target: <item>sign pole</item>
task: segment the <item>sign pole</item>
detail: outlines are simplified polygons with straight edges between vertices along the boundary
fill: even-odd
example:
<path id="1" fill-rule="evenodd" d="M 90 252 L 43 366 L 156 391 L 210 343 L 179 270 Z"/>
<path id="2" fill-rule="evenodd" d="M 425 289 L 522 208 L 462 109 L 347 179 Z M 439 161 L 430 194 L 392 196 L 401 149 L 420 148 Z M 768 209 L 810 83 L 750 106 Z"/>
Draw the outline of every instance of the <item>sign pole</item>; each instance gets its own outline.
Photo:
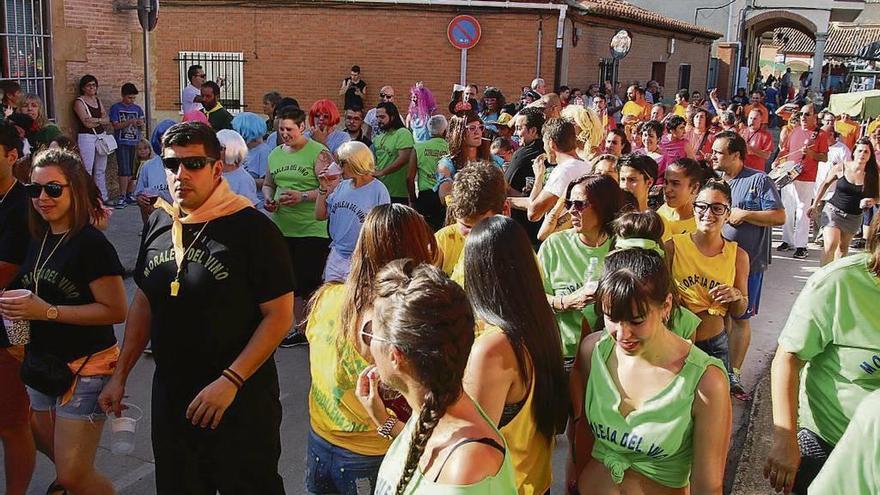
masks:
<path id="1" fill-rule="evenodd" d="M 145 102 L 145 135 L 150 137 L 150 130 L 152 121 L 151 100 L 150 67 L 149 61 L 150 57 L 149 44 L 149 30 L 144 27 L 143 30 L 143 43 L 144 47 L 143 51 L 144 57 L 144 80 Z M 150 13 L 150 6 L 148 3 L 145 7 L 147 15 Z"/>
<path id="2" fill-rule="evenodd" d="M 460 84 L 463 86 L 467 84 L 467 57 L 468 49 L 461 49 L 461 55 L 460 78 Z"/>

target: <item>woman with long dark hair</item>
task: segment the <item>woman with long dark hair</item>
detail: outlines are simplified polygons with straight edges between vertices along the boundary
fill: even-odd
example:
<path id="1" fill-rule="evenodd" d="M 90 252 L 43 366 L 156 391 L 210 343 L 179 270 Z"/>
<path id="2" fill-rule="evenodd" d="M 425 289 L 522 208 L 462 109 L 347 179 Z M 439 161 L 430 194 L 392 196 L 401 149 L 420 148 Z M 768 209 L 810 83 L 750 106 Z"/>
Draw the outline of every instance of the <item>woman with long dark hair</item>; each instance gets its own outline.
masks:
<path id="1" fill-rule="evenodd" d="M 665 203 L 658 208 L 657 212 L 661 217 L 665 225 L 665 231 L 663 235 L 663 242 L 668 241 L 673 235 L 695 232 L 696 226 L 693 204 L 699 191 L 713 172 L 702 163 L 688 158 L 682 158 L 672 163 L 666 168 L 664 190 Z"/>
<path id="2" fill-rule="evenodd" d="M 586 382 L 582 415 L 575 418 L 575 425 L 588 440 L 573 447 L 574 461 L 589 457 L 577 481 L 580 495 L 606 495 L 624 493 L 681 494 L 690 493 L 721 495 L 731 426 L 731 406 L 723 364 L 667 328 L 673 306 L 673 285 L 664 257 L 653 249 L 630 247 L 610 254 L 606 260 L 607 271 L 600 282 L 596 295 L 597 307 L 604 319 L 605 330 L 587 336 L 579 351 L 577 372 Z"/>
<path id="3" fill-rule="evenodd" d="M 876 205 L 880 199 L 880 189 L 878 189 L 878 166 L 873 146 L 868 138 L 862 138 L 857 141 L 853 154 L 853 160 L 835 165 L 821 185 L 812 205 L 808 211 L 808 215 L 815 218 L 820 212 L 823 218 L 823 255 L 821 261 L 822 266 L 847 255 L 851 239 L 861 230 L 862 210 Z M 822 199 L 832 184 L 835 184 L 835 192 L 831 199 L 827 202 Z"/>
<path id="4" fill-rule="evenodd" d="M 612 179 L 602 175 L 590 174 L 571 182 L 567 189 L 565 205 L 572 217 L 573 228 L 551 234 L 541 246 L 538 252 L 538 258 L 542 268 L 544 290 L 548 301 L 555 314 L 561 336 L 564 358 L 569 369 L 576 353 L 584 322 L 593 329 L 598 318 L 592 305 L 594 288 L 585 287 L 588 270 L 592 267 L 597 277 L 604 259 L 613 244 L 613 221 L 623 205 L 623 193 Z"/>
<path id="5" fill-rule="evenodd" d="M 694 152 L 697 160 L 711 158 L 711 148 L 713 139 L 713 135 L 711 127 L 711 118 L 709 112 L 705 108 L 692 105 L 688 106 L 692 114 L 688 121 L 687 138 L 690 145 Z"/>
<path id="6" fill-rule="evenodd" d="M 449 153 L 438 162 L 437 171 L 437 182 L 435 188 L 439 195 L 442 204 L 445 204 L 445 197 L 451 193 L 452 183 L 457 172 L 473 161 L 490 161 L 491 155 L 490 150 L 491 142 L 483 139 L 484 126 L 476 112 L 468 111 L 452 116 L 447 130 L 447 137 Z"/>
<path id="7" fill-rule="evenodd" d="M 474 310 L 479 334 L 472 348 L 464 380 L 465 390 L 478 402 L 506 438 L 516 474 L 518 493 L 522 495 L 543 494 L 548 492 L 552 479 L 551 461 L 556 436 L 565 430 L 568 408 L 565 400 L 567 380 L 563 366 L 560 339 L 552 312 L 544 296 L 541 278 L 527 233 L 516 221 L 508 217 L 497 215 L 483 220 L 474 227 L 466 241 L 464 255 L 465 281 L 468 298 Z"/>
<path id="8" fill-rule="evenodd" d="M 838 259 L 821 268 L 811 276 L 791 308 L 791 312 L 778 340 L 779 345 L 771 367 L 771 384 L 773 408 L 773 428 L 772 443 L 764 469 L 764 475 L 776 491 L 804 494 L 832 451 L 838 452 L 838 443 L 852 420 L 856 417 L 858 405 L 880 388 L 875 361 L 880 352 L 880 328 L 877 324 L 877 302 L 880 297 L 880 216 L 875 216 L 867 236 L 868 242 L 866 252 Z M 863 470 L 876 472 L 876 459 L 871 459 L 869 464 L 859 466 Z M 859 440 L 876 445 L 877 439 L 868 437 Z M 814 490 L 810 493 L 832 493 Z M 858 462 L 857 458 L 851 457 L 850 462 Z"/>
<path id="9" fill-rule="evenodd" d="M 502 435 L 480 405 L 464 391 L 462 381 L 474 338 L 474 315 L 463 289 L 436 267 L 407 260 L 397 260 L 388 264 L 377 277 L 372 324 L 360 329 L 360 338 L 368 345 L 376 365 L 362 371 L 358 381 L 358 397 L 369 410 L 381 405 L 379 381 L 401 392 L 413 410 L 413 414 L 392 443 L 380 469 L 375 495 L 405 495 L 422 493 L 451 494 L 515 493 L 516 489 L 511 454 Z"/>
<path id="10" fill-rule="evenodd" d="M 57 478 L 47 493 L 53 494 L 65 491 L 102 495 L 115 493 L 112 484 L 94 469 L 94 459 L 106 417 L 98 404 L 98 396 L 113 372 L 119 353 L 112 325 L 125 320 L 127 308 L 125 292 L 122 280 L 123 269 L 113 245 L 92 224 L 91 180 L 77 155 L 66 151 L 49 150 L 36 154 L 29 183 L 25 188 L 31 199 L 30 224 L 32 240 L 17 279 L 10 285 L 10 289 L 28 289 L 32 294 L 20 299 L 0 302 L 0 310 L 7 320 L 29 320 L 31 337 L 22 367 L 22 379 L 27 386 L 33 413 L 32 426 L 38 449 L 55 462 Z M 44 372 L 48 368 L 69 369 L 74 375 L 71 380 L 54 380 Z"/>
<path id="11" fill-rule="evenodd" d="M 409 207 L 397 204 L 385 204 L 373 208 L 367 216 L 352 256 L 351 269 L 345 283 L 331 282 L 319 289 L 312 301 L 306 331 L 310 346 L 311 386 L 309 392 L 309 412 L 310 424 L 306 486 L 310 493 L 352 495 L 359 494 L 358 479 L 369 479 L 368 491 L 372 494 L 382 459 L 390 444 L 389 439 L 376 434 L 375 424 L 397 423 L 397 418 L 389 415 L 381 401 L 376 409 L 367 409 L 355 398 L 355 388 L 359 372 L 367 367 L 372 359 L 369 347 L 357 336 L 360 329 L 369 324 L 377 291 L 376 276 L 386 264 L 396 259 L 405 258 L 420 263 L 433 263 L 438 256 L 437 245 L 430 229 L 419 214 Z M 399 431 L 402 425 L 389 429 L 386 436 Z"/>

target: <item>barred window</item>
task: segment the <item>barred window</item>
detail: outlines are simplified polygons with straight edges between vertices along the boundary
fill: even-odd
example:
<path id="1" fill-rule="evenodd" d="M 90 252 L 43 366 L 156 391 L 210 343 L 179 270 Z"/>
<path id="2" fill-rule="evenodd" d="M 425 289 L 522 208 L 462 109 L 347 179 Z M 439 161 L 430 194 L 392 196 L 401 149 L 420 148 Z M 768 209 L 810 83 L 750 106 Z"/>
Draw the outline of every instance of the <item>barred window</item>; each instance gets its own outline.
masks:
<path id="1" fill-rule="evenodd" d="M 179 73 L 180 91 L 178 95 L 178 105 L 180 105 L 180 94 L 189 83 L 187 72 L 191 65 L 201 65 L 205 71 L 206 80 L 215 82 L 220 86 L 221 92 L 219 98 L 220 104 L 230 112 L 234 114 L 245 111 L 246 107 L 244 100 L 244 76 L 243 68 L 246 61 L 242 52 L 212 52 L 180 51 L 176 60 L 179 65 Z"/>
<path id="2" fill-rule="evenodd" d="M 51 24 L 49 16 L 49 2 L 45 0 L 2 0 L 0 11 L 0 22 L 2 29 L 0 36 L 0 80 L 15 80 L 21 85 L 23 93 L 36 93 L 44 102 L 48 118 L 54 118 L 53 85 L 51 43 Z"/>

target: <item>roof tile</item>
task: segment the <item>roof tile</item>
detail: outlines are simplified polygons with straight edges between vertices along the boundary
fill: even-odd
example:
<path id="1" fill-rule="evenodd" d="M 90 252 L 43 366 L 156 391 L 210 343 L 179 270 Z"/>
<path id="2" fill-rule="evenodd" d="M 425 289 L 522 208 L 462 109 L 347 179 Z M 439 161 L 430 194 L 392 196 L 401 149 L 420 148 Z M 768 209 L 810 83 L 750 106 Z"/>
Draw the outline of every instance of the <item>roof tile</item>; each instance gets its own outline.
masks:
<path id="1" fill-rule="evenodd" d="M 864 46 L 876 41 L 880 41 L 880 24 L 856 24 L 832 23 L 829 28 L 828 35 L 824 52 L 826 57 L 855 57 L 857 52 Z M 815 50 L 815 40 L 799 30 L 787 27 L 774 29 L 775 46 L 779 47 L 779 53 L 788 54 L 812 54 Z"/>
<path id="2" fill-rule="evenodd" d="M 722 34 L 704 27 L 669 17 L 637 6 L 623 0 L 567 0 L 569 4 L 589 14 L 607 18 L 627 20 L 636 23 L 668 30 L 701 36 L 711 39 L 722 38 Z"/>

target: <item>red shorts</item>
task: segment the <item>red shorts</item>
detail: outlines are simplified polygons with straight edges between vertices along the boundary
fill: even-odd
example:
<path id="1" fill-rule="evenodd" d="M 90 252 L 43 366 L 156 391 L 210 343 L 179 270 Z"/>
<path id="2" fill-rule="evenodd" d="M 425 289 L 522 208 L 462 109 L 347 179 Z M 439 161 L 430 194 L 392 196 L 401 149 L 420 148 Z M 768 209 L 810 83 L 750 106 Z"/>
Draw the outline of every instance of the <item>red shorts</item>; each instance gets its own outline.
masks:
<path id="1" fill-rule="evenodd" d="M 20 378 L 19 372 L 21 364 L 20 358 L 23 353 L 21 348 L 0 348 L 0 429 L 5 429 L 29 425 L 29 400 L 25 387 Z"/>

